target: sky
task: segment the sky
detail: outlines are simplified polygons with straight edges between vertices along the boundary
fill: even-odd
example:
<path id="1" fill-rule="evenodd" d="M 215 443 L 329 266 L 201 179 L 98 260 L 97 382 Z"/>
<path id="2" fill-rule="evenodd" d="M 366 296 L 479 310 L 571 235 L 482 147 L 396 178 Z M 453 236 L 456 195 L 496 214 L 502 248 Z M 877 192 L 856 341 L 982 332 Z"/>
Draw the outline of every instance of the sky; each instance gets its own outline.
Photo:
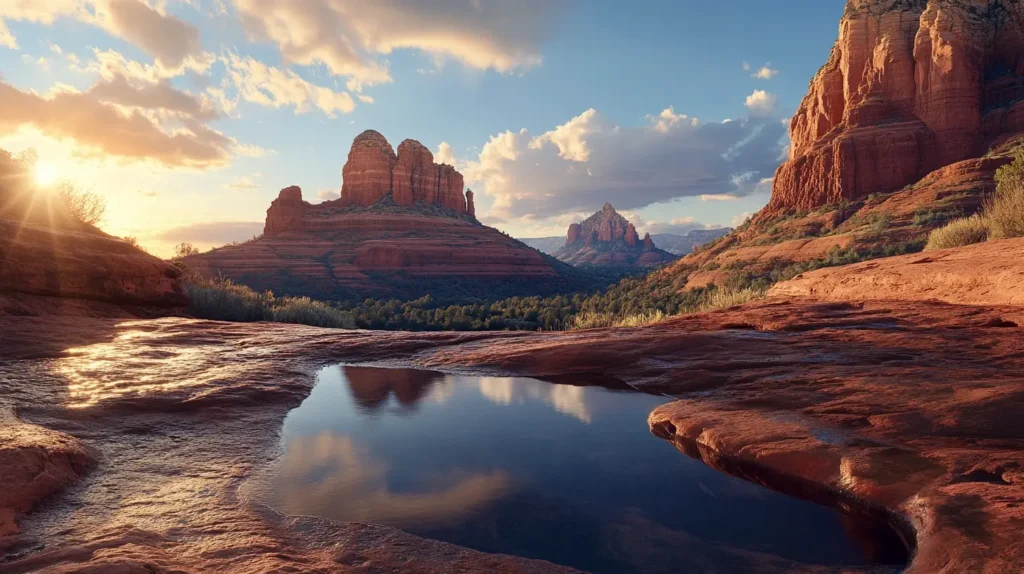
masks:
<path id="1" fill-rule="evenodd" d="M 479 220 L 518 237 L 555 236 L 610 201 L 644 232 L 660 233 L 737 224 L 768 202 L 773 172 L 788 152 L 786 126 L 836 37 L 844 0 L 813 0 L 710 2 L 703 0 L 225 0 L 3 0 L 0 11 L 0 147 L 14 153 L 35 148 L 44 179 L 60 178 L 105 197 L 109 208 L 101 227 L 113 235 L 131 236 L 156 255 L 169 256 L 175 244 L 188 241 L 203 249 L 260 234 L 267 207 L 281 188 L 297 184 L 312 204 L 339 196 L 342 168 L 353 138 L 367 128 L 382 132 L 394 146 L 410 137 L 432 149 L 436 161 L 456 165 L 475 194 Z"/>

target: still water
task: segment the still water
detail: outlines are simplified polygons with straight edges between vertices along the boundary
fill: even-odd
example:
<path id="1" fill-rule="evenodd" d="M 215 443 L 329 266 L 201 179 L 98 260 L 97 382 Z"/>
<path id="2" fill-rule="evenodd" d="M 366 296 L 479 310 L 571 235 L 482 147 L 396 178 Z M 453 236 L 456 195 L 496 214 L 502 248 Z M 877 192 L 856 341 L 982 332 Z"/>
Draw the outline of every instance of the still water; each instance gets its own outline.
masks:
<path id="1" fill-rule="evenodd" d="M 646 420 L 651 410 L 668 399 L 619 389 L 554 384 L 531 379 L 452 376 L 426 371 L 337 366 L 324 369 L 309 397 L 286 417 L 281 438 L 283 454 L 256 490 L 265 503 L 285 513 L 393 526 L 414 534 L 484 551 L 538 558 L 595 572 L 677 572 L 687 564 L 728 570 L 739 552 L 761 552 L 799 561 L 827 565 L 864 565 L 872 563 L 873 541 L 858 540 L 856 525 L 836 510 L 788 497 L 718 472 L 678 452 L 671 444 L 650 434 Z"/>

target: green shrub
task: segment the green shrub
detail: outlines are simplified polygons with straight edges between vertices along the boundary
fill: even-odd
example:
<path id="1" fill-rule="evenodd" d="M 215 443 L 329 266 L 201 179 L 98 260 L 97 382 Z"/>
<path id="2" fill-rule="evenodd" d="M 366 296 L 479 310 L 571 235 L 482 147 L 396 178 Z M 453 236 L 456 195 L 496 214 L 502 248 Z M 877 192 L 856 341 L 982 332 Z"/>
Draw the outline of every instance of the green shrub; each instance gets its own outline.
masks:
<path id="1" fill-rule="evenodd" d="M 269 309 L 273 296 L 270 292 L 261 293 L 254 291 L 247 286 L 236 284 L 229 280 L 207 280 L 191 276 L 186 282 L 186 293 L 190 301 L 187 311 L 195 317 L 216 320 L 243 322 L 270 320 Z"/>
<path id="2" fill-rule="evenodd" d="M 327 303 L 313 300 L 307 297 L 276 297 L 269 291 L 261 293 L 226 279 L 210 280 L 192 276 L 186 279 L 186 291 L 190 301 L 187 311 L 195 317 L 214 320 L 242 322 L 271 321 L 334 328 L 355 328 L 355 323 L 350 313 L 333 307 Z"/>
<path id="3" fill-rule="evenodd" d="M 273 321 L 284 323 L 291 323 L 332 328 L 350 329 L 355 327 L 354 320 L 350 314 L 335 308 L 326 303 L 313 300 L 307 297 L 300 297 L 296 298 L 287 297 L 278 299 L 276 303 L 271 309 L 271 316 Z"/>
<path id="4" fill-rule="evenodd" d="M 945 226 L 932 231 L 929 235 L 925 250 L 944 249 L 965 246 L 986 241 L 989 237 L 990 231 L 986 219 L 977 215 L 969 218 L 956 219 Z"/>
<path id="5" fill-rule="evenodd" d="M 1015 160 L 1010 164 L 1000 168 L 996 175 L 997 189 L 995 195 L 985 202 L 984 214 L 989 226 L 989 236 L 994 239 L 1001 239 L 1017 237 L 1024 237 L 1024 148 L 1019 148 L 1016 153 Z"/>

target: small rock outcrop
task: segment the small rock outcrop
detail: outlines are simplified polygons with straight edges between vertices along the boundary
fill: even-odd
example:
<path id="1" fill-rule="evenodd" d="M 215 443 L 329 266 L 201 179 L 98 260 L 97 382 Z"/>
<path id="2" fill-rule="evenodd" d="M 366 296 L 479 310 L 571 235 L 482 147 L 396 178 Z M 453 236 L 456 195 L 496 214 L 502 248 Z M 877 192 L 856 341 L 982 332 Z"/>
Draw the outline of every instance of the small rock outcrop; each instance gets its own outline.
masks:
<path id="1" fill-rule="evenodd" d="M 303 200 L 301 189 L 297 186 L 291 186 L 281 190 L 277 199 L 272 202 L 267 214 L 264 231 L 264 235 L 272 235 L 301 229 L 303 225 L 302 220 L 305 210 L 311 206 Z"/>
<path id="2" fill-rule="evenodd" d="M 778 213 L 789 209 L 808 210 L 823 205 L 899 190 L 944 166 L 983 155 L 1024 132 L 1024 3 L 1012 0 L 850 0 L 840 24 L 839 37 L 827 62 L 811 82 L 809 91 L 790 123 L 790 158 L 776 173 L 772 198 L 766 213 Z"/>
<path id="3" fill-rule="evenodd" d="M 373 206 L 390 193 L 395 203 L 402 206 L 412 206 L 418 204 L 434 205 L 460 213 L 467 213 L 475 216 L 475 208 L 469 208 L 472 201 L 471 192 L 463 192 L 464 178 L 454 167 L 444 164 L 435 164 L 432 152 L 418 141 L 406 139 L 399 145 L 397 155 L 384 136 L 373 130 L 367 130 L 355 138 L 343 171 L 343 182 L 340 201 L 345 206 Z"/>
<path id="4" fill-rule="evenodd" d="M 674 260 L 675 256 L 656 247 L 649 234 L 641 241 L 634 225 L 617 212 L 612 205 L 606 203 L 603 208 L 582 223 L 574 223 L 569 226 L 565 244 L 554 256 L 560 260 L 575 265 L 608 266 L 654 266 Z"/>

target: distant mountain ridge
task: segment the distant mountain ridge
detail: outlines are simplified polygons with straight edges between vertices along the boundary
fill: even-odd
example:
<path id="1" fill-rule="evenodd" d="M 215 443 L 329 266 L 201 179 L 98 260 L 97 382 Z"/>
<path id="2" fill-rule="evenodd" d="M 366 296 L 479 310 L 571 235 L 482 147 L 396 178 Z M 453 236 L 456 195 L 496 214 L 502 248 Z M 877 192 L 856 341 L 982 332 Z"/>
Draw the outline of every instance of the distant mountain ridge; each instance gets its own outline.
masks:
<path id="1" fill-rule="evenodd" d="M 667 233 L 650 235 L 652 239 L 658 247 L 674 255 L 682 256 L 691 253 L 694 248 L 726 235 L 730 232 L 733 228 L 722 228 L 707 230 L 693 230 L 684 235 Z M 553 237 L 527 238 L 519 238 L 520 241 L 546 254 L 553 255 L 564 246 L 566 238 L 561 236 Z"/>
<path id="2" fill-rule="evenodd" d="M 559 260 L 575 266 L 614 267 L 622 268 L 637 267 L 652 267 L 672 261 L 677 258 L 672 254 L 658 248 L 648 233 L 641 241 L 634 225 L 617 212 L 611 204 L 606 203 L 601 210 L 589 217 L 581 223 L 574 223 L 569 226 L 565 243 L 554 255 Z"/>

